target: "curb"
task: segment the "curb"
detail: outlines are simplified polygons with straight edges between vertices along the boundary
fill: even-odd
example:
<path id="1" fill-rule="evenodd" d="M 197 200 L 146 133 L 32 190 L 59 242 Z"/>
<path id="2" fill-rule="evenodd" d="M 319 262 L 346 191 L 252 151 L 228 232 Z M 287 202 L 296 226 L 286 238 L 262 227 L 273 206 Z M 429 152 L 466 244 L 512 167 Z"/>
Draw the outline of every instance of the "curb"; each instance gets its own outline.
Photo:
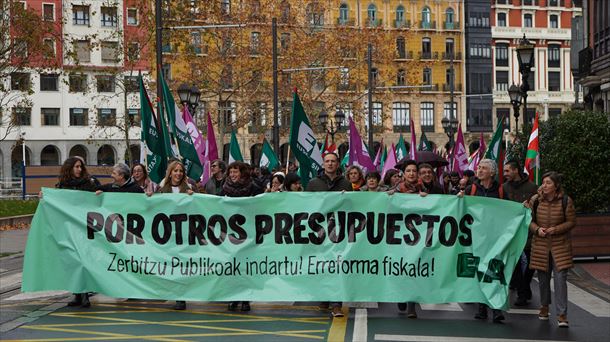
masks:
<path id="1" fill-rule="evenodd" d="M 605 301 L 610 302 L 610 286 L 602 282 L 589 273 L 583 268 L 576 263 L 569 273 L 574 276 L 570 279 L 573 283 L 577 283 L 580 288 L 591 294 L 596 296 Z"/>

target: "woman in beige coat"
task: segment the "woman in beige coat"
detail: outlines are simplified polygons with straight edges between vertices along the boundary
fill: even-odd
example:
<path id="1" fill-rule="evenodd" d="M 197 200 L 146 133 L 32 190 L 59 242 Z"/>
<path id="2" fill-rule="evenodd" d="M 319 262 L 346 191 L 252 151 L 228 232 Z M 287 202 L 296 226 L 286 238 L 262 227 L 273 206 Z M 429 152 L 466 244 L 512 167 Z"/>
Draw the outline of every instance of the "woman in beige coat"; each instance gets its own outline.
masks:
<path id="1" fill-rule="evenodd" d="M 570 232 L 575 225 L 575 210 L 572 200 L 562 192 L 559 173 L 549 172 L 542 176 L 542 184 L 538 191 L 529 201 L 529 205 L 532 210 L 532 221 L 530 225 L 530 230 L 533 234 L 530 268 L 538 271 L 541 306 L 539 314 L 539 320 L 549 320 L 549 305 L 551 301 L 551 293 L 550 288 L 551 272 L 555 273 L 554 285 L 556 313 L 558 317 L 558 327 L 568 327 L 567 312 L 567 271 L 573 266 L 572 257 L 572 250 Z"/>

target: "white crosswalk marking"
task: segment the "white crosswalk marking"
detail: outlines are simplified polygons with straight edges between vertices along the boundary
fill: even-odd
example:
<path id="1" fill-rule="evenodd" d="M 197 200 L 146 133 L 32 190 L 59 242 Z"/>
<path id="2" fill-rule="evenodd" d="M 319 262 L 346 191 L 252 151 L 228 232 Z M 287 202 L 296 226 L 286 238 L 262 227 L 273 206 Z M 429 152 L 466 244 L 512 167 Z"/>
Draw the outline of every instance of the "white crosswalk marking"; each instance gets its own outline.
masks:
<path id="1" fill-rule="evenodd" d="M 568 282 L 568 300 L 574 304 L 587 311 L 593 315 L 597 317 L 602 317 L 606 318 L 610 317 L 610 303 L 607 302 L 591 294 Z"/>
<path id="2" fill-rule="evenodd" d="M 536 315 L 540 312 L 539 311 L 538 309 L 518 309 L 512 308 L 508 311 L 506 311 L 510 314 L 527 314 Z"/>
<path id="3" fill-rule="evenodd" d="M 426 311 L 430 310 L 441 311 L 451 311 L 455 312 L 464 311 L 458 303 L 446 303 L 444 304 L 420 304 L 421 309 Z"/>
<path id="4" fill-rule="evenodd" d="M 444 336 L 433 336 L 411 335 L 397 335 L 375 334 L 375 340 L 380 341 L 422 342 L 443 342 L 447 341 L 460 342 L 531 342 L 535 341 L 554 342 L 566 342 L 564 341 L 544 340 L 522 339 L 518 339 L 486 338 L 466 337 Z"/>
<path id="5" fill-rule="evenodd" d="M 66 296 L 70 294 L 70 292 L 64 291 L 40 291 L 42 292 L 22 293 L 18 294 L 10 297 L 5 300 L 8 301 L 17 301 L 32 300 L 44 298 L 48 298 L 60 296 Z"/>
<path id="6" fill-rule="evenodd" d="M 354 326 L 353 337 L 352 342 L 360 342 L 367 341 L 367 333 L 368 335 L 367 326 L 368 325 L 367 318 L 368 314 L 366 309 L 356 309 L 355 315 Z"/>

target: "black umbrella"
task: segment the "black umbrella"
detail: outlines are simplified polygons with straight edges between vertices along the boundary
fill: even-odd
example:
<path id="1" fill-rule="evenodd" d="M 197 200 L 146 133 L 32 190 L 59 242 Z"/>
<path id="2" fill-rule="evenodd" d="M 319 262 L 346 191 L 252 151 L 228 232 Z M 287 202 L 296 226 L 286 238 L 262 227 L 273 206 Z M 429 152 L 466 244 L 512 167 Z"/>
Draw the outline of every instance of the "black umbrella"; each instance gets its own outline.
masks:
<path id="1" fill-rule="evenodd" d="M 441 167 L 449 165 L 449 162 L 444 158 L 438 154 L 431 151 L 416 151 L 417 159 L 417 164 L 425 163 L 430 164 L 434 168 Z M 405 162 L 410 158 L 404 158 L 396 164 L 395 168 L 400 170 L 404 170 Z"/>

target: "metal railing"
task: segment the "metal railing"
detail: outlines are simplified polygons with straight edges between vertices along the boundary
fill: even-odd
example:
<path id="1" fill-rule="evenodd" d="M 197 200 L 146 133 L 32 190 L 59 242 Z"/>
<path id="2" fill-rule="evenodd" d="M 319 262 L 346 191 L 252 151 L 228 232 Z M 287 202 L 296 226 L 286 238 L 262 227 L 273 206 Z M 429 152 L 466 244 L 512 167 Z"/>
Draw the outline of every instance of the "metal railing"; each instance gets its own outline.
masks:
<path id="1" fill-rule="evenodd" d="M 0 199 L 13 199 L 22 198 L 23 194 L 23 187 L 22 178 L 18 178 L 14 177 L 15 178 L 8 178 L 0 179 Z"/>

